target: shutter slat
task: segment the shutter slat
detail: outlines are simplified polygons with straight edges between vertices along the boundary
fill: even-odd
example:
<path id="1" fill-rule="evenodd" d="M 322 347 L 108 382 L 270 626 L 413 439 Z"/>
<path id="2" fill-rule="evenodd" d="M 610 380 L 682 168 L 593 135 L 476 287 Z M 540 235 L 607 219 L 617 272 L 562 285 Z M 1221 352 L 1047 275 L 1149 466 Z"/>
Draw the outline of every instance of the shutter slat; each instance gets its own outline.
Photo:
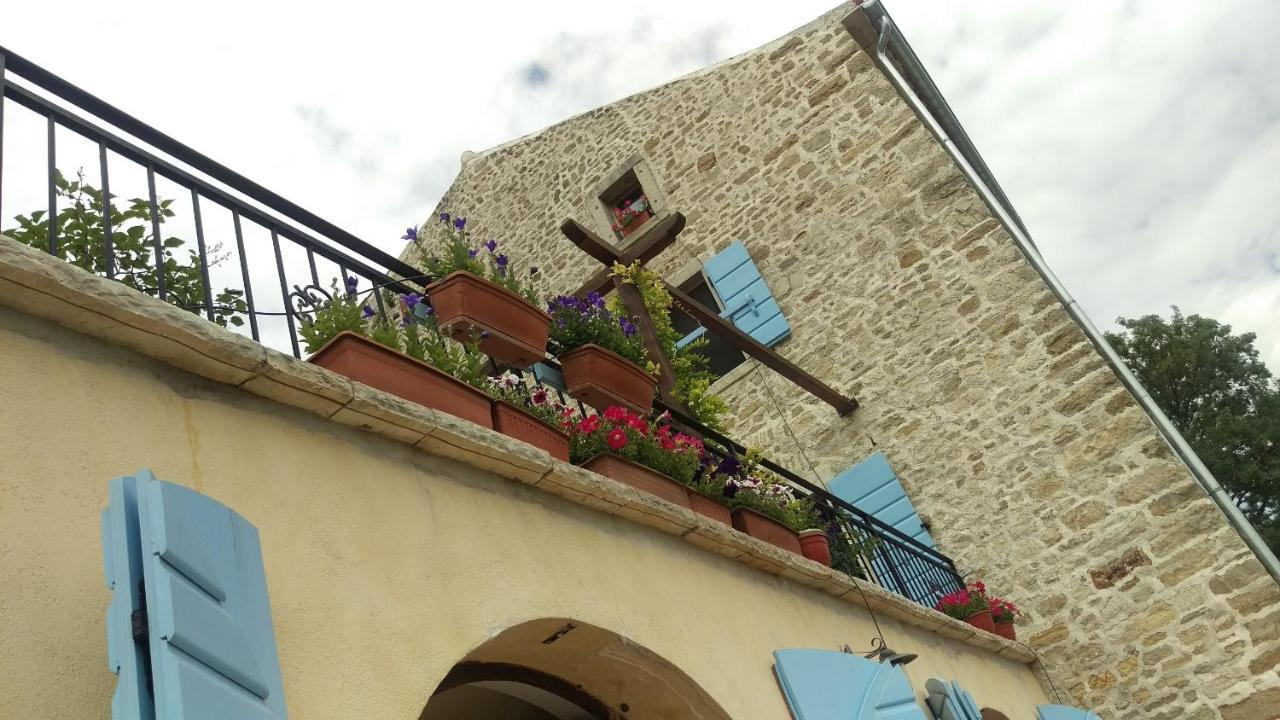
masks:
<path id="1" fill-rule="evenodd" d="M 946 681 L 939 678 L 930 678 L 926 683 L 927 705 L 937 720 L 982 720 L 981 711 L 971 695 L 955 681 Z"/>
<path id="2" fill-rule="evenodd" d="M 883 521 L 928 547 L 936 547 L 900 481 L 882 453 L 876 452 L 858 464 L 835 477 L 829 484 L 829 491 L 841 499 Z"/>
<path id="3" fill-rule="evenodd" d="M 1042 705 L 1037 708 L 1037 720 L 1101 720 L 1100 716 L 1093 712 L 1072 707 L 1057 705 Z"/>

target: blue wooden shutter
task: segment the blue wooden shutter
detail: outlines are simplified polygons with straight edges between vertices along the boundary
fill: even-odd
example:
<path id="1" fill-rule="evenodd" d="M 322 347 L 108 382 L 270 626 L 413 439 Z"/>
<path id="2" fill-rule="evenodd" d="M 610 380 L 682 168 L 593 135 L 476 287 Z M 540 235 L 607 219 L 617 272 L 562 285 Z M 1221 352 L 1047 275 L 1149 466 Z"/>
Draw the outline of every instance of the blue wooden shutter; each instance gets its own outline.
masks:
<path id="1" fill-rule="evenodd" d="M 900 482 L 882 452 L 876 452 L 865 460 L 835 477 L 829 484 L 829 491 L 841 499 L 886 523 L 929 548 L 936 547 Z"/>
<path id="2" fill-rule="evenodd" d="M 145 666 L 148 652 L 144 642 L 135 642 L 132 630 L 132 614 L 142 609 L 143 592 L 142 585 L 143 573 L 137 514 L 136 484 L 133 477 L 111 479 L 108 488 L 109 505 L 101 514 L 103 554 L 106 583 L 112 594 L 107 613 L 108 666 L 118 676 L 116 689 L 113 694 L 111 715 L 114 720 L 151 720 L 154 716 L 146 685 Z"/>
<path id="3" fill-rule="evenodd" d="M 791 649 L 774 652 L 775 673 L 795 720 L 927 720 L 916 701 L 909 681 L 901 668 L 841 652 L 811 649 Z"/>
<path id="4" fill-rule="evenodd" d="M 736 327 L 765 346 L 772 346 L 789 337 L 791 328 L 758 269 L 741 241 L 737 239 L 726 249 L 704 263 L 705 275 L 724 307 L 720 314 L 734 323 Z M 705 329 L 700 328 L 680 340 L 677 344 L 680 348 L 704 334 Z"/>
<path id="5" fill-rule="evenodd" d="M 938 678 L 930 678 L 926 683 L 927 698 L 926 703 L 937 720 L 982 720 L 981 711 L 971 695 L 960 687 L 956 681 L 947 682 Z"/>
<path id="6" fill-rule="evenodd" d="M 145 597 L 146 620 L 153 692 L 139 700 L 140 705 L 153 704 L 155 717 L 171 720 L 200 720 L 232 717 L 247 720 L 282 720 L 287 716 L 257 530 L 239 515 L 214 500 L 183 487 L 158 481 L 149 471 L 140 471 L 135 477 L 119 479 L 122 487 L 135 486 L 137 539 Z M 107 566 L 118 588 L 123 577 L 119 569 L 120 554 L 112 543 Z M 111 535 L 116 536 L 115 497 L 107 513 Z M 109 638 L 118 637 L 117 617 L 109 616 Z M 125 714 L 113 719 L 145 717 Z M 116 690 L 124 691 L 123 674 Z"/>
<path id="7" fill-rule="evenodd" d="M 1042 705 L 1037 708 L 1037 720 L 1101 720 L 1100 716 L 1093 712 L 1071 707 L 1059 705 Z"/>

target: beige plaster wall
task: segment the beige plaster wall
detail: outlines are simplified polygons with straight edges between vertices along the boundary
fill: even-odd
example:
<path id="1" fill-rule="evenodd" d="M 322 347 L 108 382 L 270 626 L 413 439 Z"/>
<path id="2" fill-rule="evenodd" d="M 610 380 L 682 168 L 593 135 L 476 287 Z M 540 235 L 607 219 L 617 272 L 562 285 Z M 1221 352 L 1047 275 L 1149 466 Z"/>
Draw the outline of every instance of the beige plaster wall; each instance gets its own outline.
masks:
<path id="1" fill-rule="evenodd" d="M 542 617 L 573 618 L 616 633 L 659 655 L 691 677 L 733 718 L 787 718 L 770 670 L 772 650 L 789 647 L 864 647 L 875 634 L 867 612 L 832 596 L 683 542 L 679 537 L 552 496 L 535 488 L 201 378 L 0 306 L 0 581 L 0 717 L 107 718 L 113 679 L 106 666 L 104 616 L 109 594 L 103 583 L 98 525 L 108 479 L 144 467 L 231 505 L 260 529 L 290 716 L 294 718 L 417 718 L 433 690 L 455 662 L 506 628 Z M 931 674 L 958 679 L 980 699 L 1015 717 L 1031 717 L 1045 696 L 1029 666 L 882 616 L 879 620 L 892 647 L 922 654 L 907 670 L 919 689 Z M 630 718 L 650 717 L 635 698 Z"/>
<path id="2" fill-rule="evenodd" d="M 863 404 L 846 420 L 769 371 L 736 371 L 721 388 L 734 409 L 731 436 L 759 446 L 789 467 L 827 479 L 876 450 L 885 451 L 945 552 L 1029 611 L 1023 633 L 1046 657 L 1049 671 L 1077 702 L 1111 717 L 1273 719 L 1280 705 L 1280 591 L 1186 470 L 934 140 L 840 23 L 847 4 L 785 38 L 719 66 L 585 114 L 467 160 L 438 209 L 468 216 L 477 238 L 497 237 L 511 255 L 544 268 L 547 292 L 569 292 L 598 267 L 556 230 L 570 216 L 608 236 L 591 189 L 630 157 L 640 156 L 660 184 L 667 211 L 682 211 L 690 222 L 677 243 L 652 265 L 670 275 L 742 238 L 794 328 L 779 352 Z"/>

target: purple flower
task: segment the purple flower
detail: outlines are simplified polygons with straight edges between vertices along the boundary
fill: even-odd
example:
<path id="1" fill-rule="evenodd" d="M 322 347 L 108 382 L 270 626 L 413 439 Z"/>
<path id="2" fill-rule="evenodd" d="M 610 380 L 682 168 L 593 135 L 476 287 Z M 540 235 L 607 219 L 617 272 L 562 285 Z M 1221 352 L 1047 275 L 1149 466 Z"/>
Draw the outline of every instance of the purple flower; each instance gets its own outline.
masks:
<path id="1" fill-rule="evenodd" d="M 358 277 L 353 275 L 346 278 L 345 283 L 349 288 L 353 289 L 357 286 L 359 281 Z"/>
<path id="2" fill-rule="evenodd" d="M 737 475 L 741 468 L 741 463 L 734 457 L 730 455 L 726 455 L 720 462 L 717 468 L 717 473 L 732 477 Z"/>
<path id="3" fill-rule="evenodd" d="M 625 337 L 630 337 L 636 334 L 637 330 L 637 326 L 625 317 L 620 317 L 619 320 L 620 326 Z"/>
<path id="4" fill-rule="evenodd" d="M 375 314 L 373 309 L 369 306 L 365 306 L 362 311 L 362 317 L 366 319 L 371 318 Z"/>
<path id="5" fill-rule="evenodd" d="M 418 230 L 416 226 L 407 228 L 405 235 L 401 239 L 412 241 L 415 241 L 417 238 Z"/>
<path id="6" fill-rule="evenodd" d="M 408 309 L 412 311 L 415 306 L 422 300 L 421 296 L 416 293 L 409 293 L 401 296 L 401 297 Z"/>
<path id="7" fill-rule="evenodd" d="M 439 218 L 440 222 L 448 224 L 450 220 L 450 216 L 447 212 L 445 213 L 440 213 Z"/>
<path id="8" fill-rule="evenodd" d="M 500 276 L 505 276 L 509 262 L 509 258 L 504 254 L 498 254 L 495 260 L 495 265 Z"/>
<path id="9" fill-rule="evenodd" d="M 460 231 L 463 230 L 466 224 L 466 218 L 460 218 L 455 219 L 454 224 L 455 228 Z"/>
<path id="10" fill-rule="evenodd" d="M 470 248 L 467 252 L 469 258 L 474 259 L 478 253 L 478 249 Z"/>
<path id="11" fill-rule="evenodd" d="M 604 302 L 602 297 L 599 292 L 592 291 L 587 294 L 586 302 L 598 308 L 604 308 Z"/>
<path id="12" fill-rule="evenodd" d="M 490 253 L 494 252 L 497 246 L 497 241 L 491 239 L 486 242 L 482 244 Z"/>

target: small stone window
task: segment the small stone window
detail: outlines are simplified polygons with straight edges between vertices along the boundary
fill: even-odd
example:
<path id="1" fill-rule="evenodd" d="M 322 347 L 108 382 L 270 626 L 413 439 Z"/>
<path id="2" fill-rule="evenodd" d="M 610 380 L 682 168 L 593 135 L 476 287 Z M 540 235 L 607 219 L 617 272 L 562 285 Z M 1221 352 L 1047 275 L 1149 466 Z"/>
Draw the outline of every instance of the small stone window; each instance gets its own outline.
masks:
<path id="1" fill-rule="evenodd" d="M 605 178 L 593 191 L 605 219 L 616 241 L 624 245 L 650 225 L 652 219 L 658 215 L 662 199 L 662 193 L 643 159 L 637 156 L 630 159 Z"/>

